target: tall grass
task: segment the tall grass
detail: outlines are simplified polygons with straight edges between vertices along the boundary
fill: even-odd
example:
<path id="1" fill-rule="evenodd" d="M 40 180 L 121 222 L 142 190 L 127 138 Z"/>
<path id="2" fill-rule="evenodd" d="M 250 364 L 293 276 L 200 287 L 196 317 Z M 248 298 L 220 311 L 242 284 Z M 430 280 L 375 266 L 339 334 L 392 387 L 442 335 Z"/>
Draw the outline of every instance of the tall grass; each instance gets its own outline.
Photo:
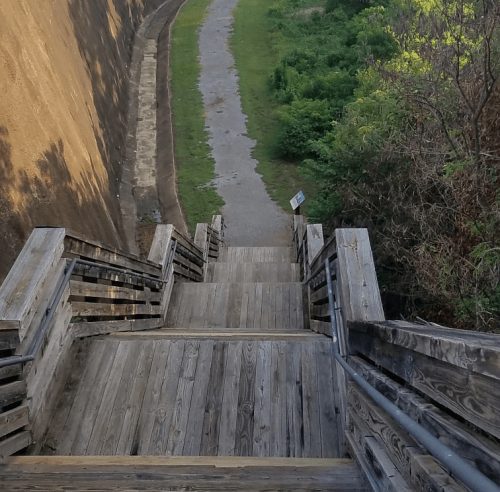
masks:
<path id="1" fill-rule="evenodd" d="M 172 59 L 171 63 L 172 75 L 171 85 L 172 91 L 172 104 L 175 138 L 175 152 L 178 169 L 178 187 L 180 200 L 185 211 L 189 228 L 192 233 L 198 222 L 210 222 L 213 214 L 219 213 L 224 202 L 210 182 L 215 177 L 214 168 L 214 161 L 210 156 L 211 149 L 208 144 L 208 134 L 205 129 L 205 120 L 202 96 L 198 88 L 198 82 L 201 69 L 198 59 L 199 52 L 198 43 L 198 30 L 205 17 L 210 0 L 189 0 L 179 13 L 173 29 L 172 42 Z"/>

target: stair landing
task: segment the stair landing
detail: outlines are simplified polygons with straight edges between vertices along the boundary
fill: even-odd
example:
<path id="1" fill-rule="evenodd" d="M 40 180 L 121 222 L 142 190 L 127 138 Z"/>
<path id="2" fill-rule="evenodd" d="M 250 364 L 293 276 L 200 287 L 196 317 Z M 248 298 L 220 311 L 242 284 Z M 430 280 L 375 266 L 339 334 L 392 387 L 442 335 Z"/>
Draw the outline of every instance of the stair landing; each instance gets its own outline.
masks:
<path id="1" fill-rule="evenodd" d="M 77 341 L 74 354 L 75 364 L 39 454 L 74 455 L 125 455 L 291 457 L 330 458 L 340 456 L 341 426 L 338 409 L 340 402 L 334 388 L 334 371 L 329 341 L 320 336 L 307 340 L 181 339 L 176 338 L 138 339 L 125 333 L 99 339 Z"/>

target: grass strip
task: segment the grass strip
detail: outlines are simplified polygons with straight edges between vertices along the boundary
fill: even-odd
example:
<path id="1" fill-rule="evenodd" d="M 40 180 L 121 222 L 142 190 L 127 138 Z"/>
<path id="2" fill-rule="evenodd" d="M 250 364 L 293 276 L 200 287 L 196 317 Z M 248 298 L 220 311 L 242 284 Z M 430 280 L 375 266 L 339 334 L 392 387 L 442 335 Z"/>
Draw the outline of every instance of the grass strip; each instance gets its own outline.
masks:
<path id="1" fill-rule="evenodd" d="M 172 34 L 172 59 L 171 63 L 172 75 L 171 83 L 172 93 L 172 107 L 175 137 L 175 152 L 178 169 L 178 188 L 180 200 L 186 214 L 189 230 L 194 233 L 197 223 L 210 223 L 212 215 L 219 213 L 224 201 L 217 193 L 215 187 L 209 183 L 215 177 L 214 166 L 215 162 L 210 156 L 211 149 L 208 143 L 208 133 L 205 129 L 205 119 L 202 95 L 198 88 L 198 84 L 201 68 L 199 61 L 198 30 L 206 15 L 206 10 L 212 0 L 189 0 L 180 11 L 175 22 Z"/>
<path id="2" fill-rule="evenodd" d="M 239 87 L 243 111 L 247 116 L 248 135 L 257 142 L 252 155 L 259 163 L 256 169 L 261 175 L 270 196 L 287 212 L 291 212 L 290 200 L 298 190 L 302 189 L 307 197 L 312 197 L 317 189 L 314 185 L 300 174 L 297 163 L 284 161 L 278 158 L 275 141 L 278 124 L 276 113 L 278 105 L 271 97 L 268 87 L 269 78 L 283 55 L 289 48 L 288 40 L 270 29 L 268 14 L 270 8 L 281 4 L 282 0 L 240 0 L 234 12 L 235 19 L 231 46 L 239 79 Z M 307 201 L 301 208 L 301 212 L 307 216 Z"/>

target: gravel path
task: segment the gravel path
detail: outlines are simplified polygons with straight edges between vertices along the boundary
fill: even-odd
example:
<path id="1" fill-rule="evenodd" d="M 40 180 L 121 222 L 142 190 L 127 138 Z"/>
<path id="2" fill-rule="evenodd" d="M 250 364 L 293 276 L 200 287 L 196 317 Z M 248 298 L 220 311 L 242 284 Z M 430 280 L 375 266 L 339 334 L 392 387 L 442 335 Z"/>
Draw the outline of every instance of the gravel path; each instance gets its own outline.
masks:
<path id="1" fill-rule="evenodd" d="M 238 92 L 238 77 L 234 65 L 234 60 L 228 46 L 233 20 L 232 12 L 239 0 L 214 0 L 208 10 L 208 14 L 199 34 L 200 62 L 202 67 L 199 85 L 204 101 L 206 116 L 206 126 L 210 136 L 209 142 L 215 162 L 215 170 L 217 177 L 214 181 L 218 192 L 226 202 L 222 211 L 226 227 L 224 239 L 226 244 L 236 246 L 291 245 L 291 216 L 284 213 L 276 203 L 272 201 L 266 191 L 261 177 L 255 172 L 256 160 L 250 156 L 255 142 L 246 136 L 246 117 L 242 112 L 240 98 Z"/>

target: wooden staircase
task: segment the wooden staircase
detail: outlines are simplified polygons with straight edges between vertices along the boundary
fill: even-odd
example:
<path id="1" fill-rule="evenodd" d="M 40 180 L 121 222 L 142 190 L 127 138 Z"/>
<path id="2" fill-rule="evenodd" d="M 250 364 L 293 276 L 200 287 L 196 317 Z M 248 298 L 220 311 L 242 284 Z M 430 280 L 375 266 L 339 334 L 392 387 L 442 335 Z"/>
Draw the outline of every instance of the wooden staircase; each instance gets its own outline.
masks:
<path id="1" fill-rule="evenodd" d="M 291 248 L 221 248 L 218 261 L 205 264 L 205 283 L 178 282 L 174 286 L 164 327 L 156 330 L 118 333 L 82 339 L 73 346 L 74 367 L 43 442 L 37 451 L 38 456 L 9 458 L 3 471 L 0 490 L 25 491 L 36 481 L 37 490 L 62 490 L 70 484 L 80 490 L 166 490 L 261 490 L 311 490 L 362 491 L 367 490 L 356 464 L 342 455 L 343 435 L 329 339 L 307 329 L 308 313 L 303 304 L 303 285 L 299 281 L 299 265 L 291 262 Z"/>

